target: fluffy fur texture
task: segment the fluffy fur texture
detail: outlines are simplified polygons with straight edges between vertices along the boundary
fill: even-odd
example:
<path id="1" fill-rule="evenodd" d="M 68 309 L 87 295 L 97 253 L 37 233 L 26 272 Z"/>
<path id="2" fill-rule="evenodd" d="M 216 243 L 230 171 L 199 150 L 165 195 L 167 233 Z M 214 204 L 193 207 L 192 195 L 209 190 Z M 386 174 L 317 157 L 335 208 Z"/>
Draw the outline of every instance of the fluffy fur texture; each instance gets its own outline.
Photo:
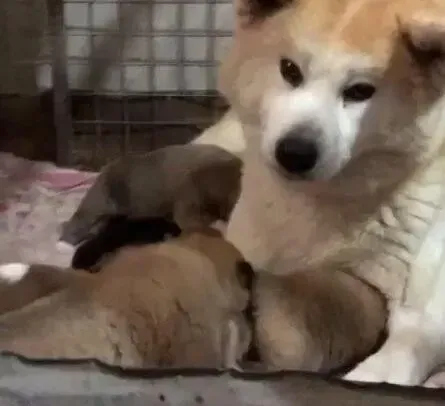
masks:
<path id="1" fill-rule="evenodd" d="M 234 110 L 230 109 L 217 123 L 207 129 L 201 134 L 193 140 L 193 144 L 215 145 L 238 156 L 242 156 L 245 149 L 246 144 L 241 124 Z"/>
<path id="2" fill-rule="evenodd" d="M 130 155 L 119 159 L 105 167 L 94 184 L 88 192 L 71 219 L 62 227 L 61 240 L 76 245 L 90 235 L 96 233 L 102 222 L 111 216 L 122 215 L 135 219 L 150 217 L 159 217 L 172 218 L 183 229 L 207 226 L 218 220 L 228 220 L 229 215 L 238 197 L 242 162 L 238 157 L 216 146 L 187 144 L 183 145 L 166 147 L 144 155 Z"/>
<path id="3" fill-rule="evenodd" d="M 221 69 L 221 89 L 241 120 L 246 141 L 245 162 L 241 195 L 230 220 L 227 236 L 255 267 L 284 278 L 295 277 L 295 283 L 308 272 L 324 272 L 324 286 L 344 272 L 376 287 L 389 301 L 388 339 L 380 350 L 362 363 L 348 375 L 347 379 L 391 382 L 410 385 L 421 384 L 434 367 L 445 360 L 445 273 L 443 266 L 445 250 L 445 114 L 445 3 L 439 0 L 297 0 L 288 2 L 239 0 L 234 43 Z M 302 346 L 299 341 L 304 331 L 313 331 L 305 314 L 297 308 L 268 334 L 275 334 L 280 347 L 270 340 L 269 352 L 280 352 L 283 359 L 289 351 L 297 369 L 308 364 L 319 370 L 320 351 L 311 349 L 312 332 Z M 315 166 L 303 178 L 286 172 L 277 158 L 277 145 L 292 132 L 305 135 L 316 146 L 318 154 Z M 267 294 L 287 309 L 294 299 L 272 288 Z M 329 325 L 333 309 L 316 317 L 317 326 Z M 330 295 L 340 303 L 342 293 L 333 288 L 320 296 Z M 297 336 L 284 341 L 278 339 L 293 326 Z M 375 92 L 359 100 L 364 86 L 375 88 Z M 361 296 L 356 298 L 366 309 L 369 298 Z M 253 3 L 263 3 L 263 9 L 248 7 Z M 340 328 L 332 335 L 345 339 Z M 256 14 L 246 18 L 246 9 Z M 282 72 L 293 66 L 287 77 Z M 351 313 L 356 312 L 359 306 L 351 306 Z M 307 289 L 316 289 L 311 282 Z"/>
<path id="4" fill-rule="evenodd" d="M 334 373 L 346 370 L 363 359 L 379 346 L 386 335 L 385 327 L 387 315 L 386 300 L 380 292 L 349 273 L 339 270 L 333 274 L 330 269 L 303 271 L 302 272 L 285 276 L 262 272 L 255 275 L 254 302 L 256 316 L 255 325 L 255 340 L 260 358 L 266 368 L 314 371 L 326 373 Z"/>
<path id="5" fill-rule="evenodd" d="M 119 248 L 130 245 L 141 245 L 159 242 L 172 237 L 177 237 L 181 231 L 179 227 L 174 223 L 163 218 L 152 218 L 132 220 L 124 216 L 116 216 L 107 220 L 104 226 L 100 229 L 98 234 L 88 239 L 77 248 L 72 259 L 71 267 L 75 269 L 80 269 L 92 271 L 97 271 L 102 265 L 104 260 L 117 251 Z"/>
<path id="6" fill-rule="evenodd" d="M 72 358 L 77 359 L 94 358 L 107 363 L 131 367 L 233 367 L 246 351 L 250 342 L 250 331 L 243 314 L 248 302 L 249 294 L 245 286 L 248 272 L 238 251 L 214 230 L 191 232 L 167 242 L 139 247 L 124 248 L 97 274 L 80 273 L 68 270 L 62 271 L 39 270 L 35 264 L 31 266 L 25 277 L 9 288 L 14 290 L 16 297 L 28 297 L 30 305 L 19 307 L 11 294 L 0 298 L 2 308 L 17 309 L 0 317 L 0 349 L 14 352 L 32 358 Z M 55 291 L 46 287 L 55 284 L 58 279 L 62 282 Z M 4 269 L 4 265 L 0 270 L 0 280 Z"/>

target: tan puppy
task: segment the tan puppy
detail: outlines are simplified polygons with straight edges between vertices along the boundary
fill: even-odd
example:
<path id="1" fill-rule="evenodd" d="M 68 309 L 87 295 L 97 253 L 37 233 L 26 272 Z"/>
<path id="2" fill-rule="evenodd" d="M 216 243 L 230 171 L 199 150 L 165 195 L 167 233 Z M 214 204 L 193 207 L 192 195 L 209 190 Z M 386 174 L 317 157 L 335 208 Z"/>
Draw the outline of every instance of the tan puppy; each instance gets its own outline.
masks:
<path id="1" fill-rule="evenodd" d="M 124 248 L 99 273 L 94 275 L 65 271 L 72 278 L 68 287 L 34 302 L 30 305 L 4 315 L 0 320 L 0 349 L 14 352 L 33 358 L 94 358 L 107 363 L 135 367 L 215 367 L 234 366 L 247 349 L 250 342 L 250 331 L 243 314 L 248 302 L 249 292 L 244 288 L 246 268 L 238 251 L 215 231 L 197 231 L 167 242 L 141 247 Z M 29 279 L 34 272 L 32 266 L 29 271 Z"/>
<path id="2" fill-rule="evenodd" d="M 327 295 L 341 303 L 345 293 L 354 298 L 354 287 L 330 285 L 343 271 L 374 286 L 388 298 L 388 339 L 377 353 L 368 358 L 349 375 L 347 379 L 415 385 L 421 384 L 438 365 L 445 362 L 445 58 L 445 2 L 441 0 L 237 0 L 235 4 L 237 13 L 235 35 L 232 48 L 222 65 L 221 89 L 241 121 L 246 142 L 241 194 L 228 225 L 227 236 L 255 268 L 285 277 L 295 276 L 295 283 L 307 272 L 324 272 L 324 295 L 306 295 L 328 304 Z M 275 350 L 295 361 L 294 368 L 324 369 L 319 350 L 306 351 L 336 316 L 329 310 L 309 319 L 295 304 L 294 295 L 285 295 L 271 288 L 269 293 L 281 305 L 275 310 L 289 315 L 286 327 L 293 326 L 294 334 L 283 338 Z M 369 296 L 361 295 L 354 300 L 349 313 L 369 308 Z M 345 337 L 340 324 L 331 333 L 346 346 L 351 337 Z M 306 290 L 322 292 L 313 281 Z M 303 332 L 308 334 L 304 345 L 299 344 Z M 329 348 L 325 348 L 322 359 L 330 356 Z"/>
<path id="3" fill-rule="evenodd" d="M 329 372 L 343 370 L 362 360 L 379 346 L 385 337 L 385 328 L 387 316 L 386 300 L 379 291 L 350 274 L 340 271 L 333 273 L 328 270 L 317 270 L 284 276 L 263 272 L 257 274 L 254 292 L 254 305 L 256 310 L 255 331 L 255 342 L 261 360 L 266 368 Z"/>

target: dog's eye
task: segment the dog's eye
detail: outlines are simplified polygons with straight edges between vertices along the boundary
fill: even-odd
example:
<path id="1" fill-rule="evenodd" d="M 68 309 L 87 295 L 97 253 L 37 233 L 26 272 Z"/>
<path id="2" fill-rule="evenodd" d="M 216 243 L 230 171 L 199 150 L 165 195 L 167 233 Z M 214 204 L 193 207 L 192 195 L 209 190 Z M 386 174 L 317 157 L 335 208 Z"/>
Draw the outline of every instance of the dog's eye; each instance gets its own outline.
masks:
<path id="1" fill-rule="evenodd" d="M 292 61 L 286 58 L 282 58 L 280 61 L 280 72 L 284 80 L 292 86 L 297 87 L 301 85 L 304 79 L 303 75 L 299 66 Z"/>
<path id="2" fill-rule="evenodd" d="M 366 83 L 358 83 L 344 89 L 343 94 L 343 98 L 345 102 L 362 102 L 367 100 L 371 98 L 375 93 L 376 89 L 373 85 Z"/>

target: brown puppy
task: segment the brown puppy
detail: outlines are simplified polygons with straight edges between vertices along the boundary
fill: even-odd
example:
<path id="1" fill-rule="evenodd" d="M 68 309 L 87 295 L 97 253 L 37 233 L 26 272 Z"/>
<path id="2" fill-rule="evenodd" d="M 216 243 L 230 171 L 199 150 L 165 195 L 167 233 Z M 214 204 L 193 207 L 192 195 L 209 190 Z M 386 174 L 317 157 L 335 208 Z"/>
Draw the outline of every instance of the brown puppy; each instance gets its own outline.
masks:
<path id="1" fill-rule="evenodd" d="M 135 219 L 161 217 L 172 219 L 184 230 L 207 226 L 219 220 L 227 221 L 239 195 L 242 161 L 236 156 L 216 146 L 187 144 L 165 147 L 146 154 L 124 156 L 104 167 L 94 184 L 85 196 L 71 219 L 63 225 L 61 240 L 73 245 L 77 244 L 96 232 L 108 218 L 118 215 Z"/>
<path id="2" fill-rule="evenodd" d="M 175 366 L 180 367 L 222 367 L 233 366 L 246 350 L 250 342 L 250 332 L 243 314 L 248 302 L 249 292 L 243 287 L 246 268 L 238 251 L 221 237 L 217 231 L 191 232 L 171 241 L 140 247 L 125 248 L 106 264 L 102 272 L 93 275 L 66 271 L 65 275 L 71 279 L 66 288 L 38 300 L 25 307 L 4 315 L 0 319 L 0 349 L 14 352 L 32 358 L 93 358 L 111 364 L 135 367 Z M 34 272 L 32 266 L 29 272 L 29 279 Z"/>

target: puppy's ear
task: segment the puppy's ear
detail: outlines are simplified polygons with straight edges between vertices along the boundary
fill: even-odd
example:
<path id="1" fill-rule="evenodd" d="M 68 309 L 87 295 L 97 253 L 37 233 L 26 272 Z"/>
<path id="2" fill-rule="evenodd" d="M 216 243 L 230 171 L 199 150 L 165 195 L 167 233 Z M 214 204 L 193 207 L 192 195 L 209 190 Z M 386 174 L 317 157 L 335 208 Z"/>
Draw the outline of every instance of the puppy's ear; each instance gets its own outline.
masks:
<path id="1" fill-rule="evenodd" d="M 399 30 L 402 42 L 412 57 L 415 62 L 421 66 L 426 68 L 430 67 L 438 62 L 445 62 L 445 19 L 440 12 L 437 17 L 425 17 L 425 16 L 414 18 L 408 21 L 399 20 Z"/>
<path id="2" fill-rule="evenodd" d="M 291 4 L 295 0 L 235 0 L 235 5 L 237 13 L 237 17 L 240 21 L 242 25 L 247 25 L 253 22 L 255 22 L 275 13 L 285 7 Z"/>

